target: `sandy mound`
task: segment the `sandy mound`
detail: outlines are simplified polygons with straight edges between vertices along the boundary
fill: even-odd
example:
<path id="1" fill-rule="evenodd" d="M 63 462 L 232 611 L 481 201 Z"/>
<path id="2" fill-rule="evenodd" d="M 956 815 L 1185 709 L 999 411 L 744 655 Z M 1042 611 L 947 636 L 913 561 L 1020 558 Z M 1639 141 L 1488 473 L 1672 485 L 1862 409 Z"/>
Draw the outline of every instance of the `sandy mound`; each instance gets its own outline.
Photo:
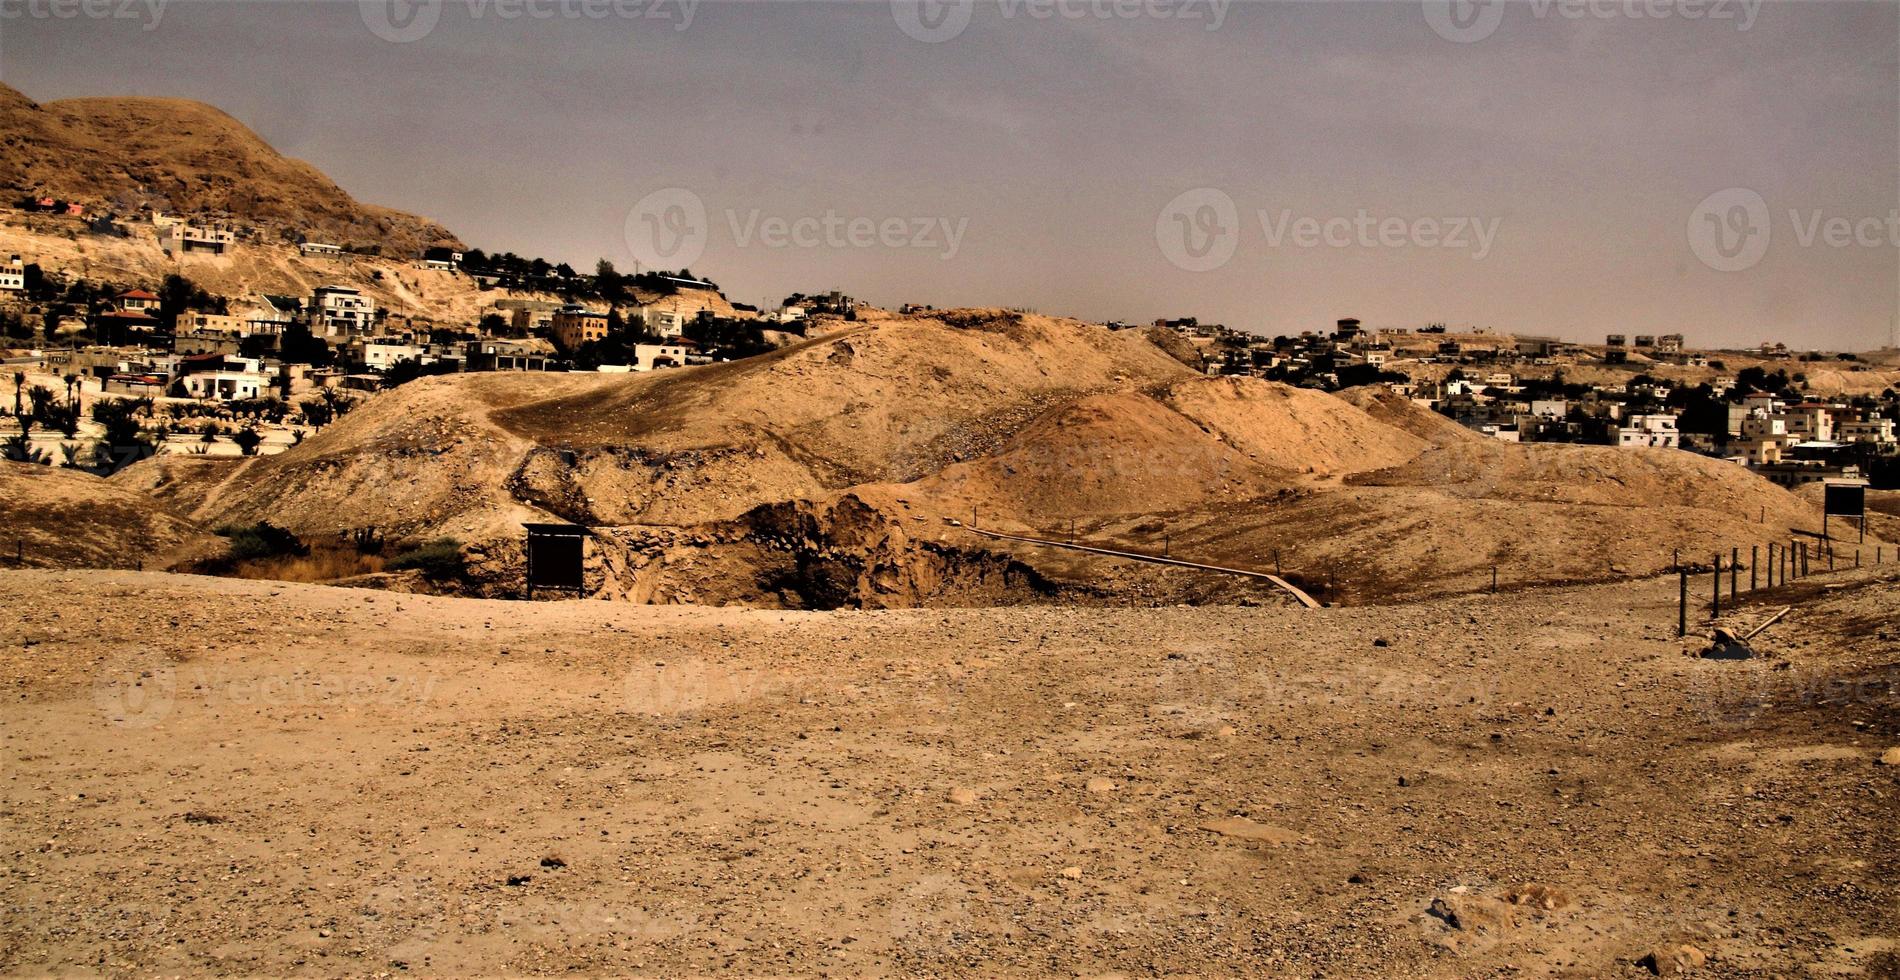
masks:
<path id="1" fill-rule="evenodd" d="M 1172 386 L 1164 401 L 1190 420 L 1229 445 L 1268 466 L 1323 475 L 1340 474 L 1397 465 L 1417 456 L 1427 445 L 1424 440 L 1330 394 L 1249 378 L 1198 379 Z"/>
<path id="2" fill-rule="evenodd" d="M 177 559 L 217 549 L 221 543 L 199 526 L 170 514 L 149 496 L 80 471 L 40 465 L 0 462 L 0 551 L 0 558 L 10 568 L 18 555 L 25 567 L 160 568 Z"/>
<path id="3" fill-rule="evenodd" d="M 1186 370 L 1142 338 L 1074 322 L 977 311 L 865 325 L 742 362 L 640 375 L 467 375 L 425 379 L 376 398 L 284 455 L 257 460 L 204 496 L 204 511 L 218 521 L 273 515 L 293 528 L 317 530 L 372 523 L 403 533 L 516 534 L 519 521 L 557 517 L 595 525 L 689 524 L 732 519 L 760 505 L 820 496 L 861 483 L 913 479 L 999 446 L 1047 409 L 1091 391 L 1150 384 L 1181 377 Z"/>
<path id="4" fill-rule="evenodd" d="M 1426 407 L 1420 405 L 1382 385 L 1373 385 L 1353 388 L 1338 392 L 1338 397 L 1359 408 L 1378 421 L 1405 431 L 1436 446 L 1482 440 L 1483 436 Z"/>
<path id="5" fill-rule="evenodd" d="M 945 514 L 966 514 L 973 507 L 993 520 L 1006 516 L 1033 525 L 1056 520 L 1167 511 L 1256 496 L 1294 480 L 1292 473 L 1263 464 L 1196 425 L 1194 421 L 1141 393 L 1123 393 L 1085 398 L 1049 414 L 1022 432 L 1004 451 L 971 463 L 954 465 L 908 489 L 915 497 L 932 501 Z"/>

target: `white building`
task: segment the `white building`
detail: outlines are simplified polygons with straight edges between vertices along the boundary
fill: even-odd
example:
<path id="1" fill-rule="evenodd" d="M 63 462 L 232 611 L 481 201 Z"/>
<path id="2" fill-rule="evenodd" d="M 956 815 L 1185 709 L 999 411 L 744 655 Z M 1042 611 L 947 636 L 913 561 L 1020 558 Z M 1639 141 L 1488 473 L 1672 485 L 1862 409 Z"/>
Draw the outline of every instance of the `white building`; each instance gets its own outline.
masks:
<path id="1" fill-rule="evenodd" d="M 1836 427 L 1837 436 L 1841 441 L 1866 444 L 1893 444 L 1896 440 L 1895 421 L 1875 416 L 1867 419 L 1843 421 Z"/>
<path id="2" fill-rule="evenodd" d="M 697 313 L 689 313 L 674 309 L 665 309 L 655 306 L 643 306 L 637 311 L 650 334 L 664 338 L 673 338 L 683 335 L 685 328 L 695 317 Z"/>
<path id="3" fill-rule="evenodd" d="M 1680 434 L 1677 427 L 1678 417 L 1674 415 L 1655 414 L 1651 415 L 1633 415 L 1618 430 L 1618 447 L 1641 446 L 1671 448 L 1680 448 Z"/>
<path id="4" fill-rule="evenodd" d="M 361 345 L 361 361 L 366 368 L 379 372 L 386 371 L 399 363 L 412 360 L 424 365 L 433 363 L 435 359 L 424 345 L 403 342 L 395 340 L 364 341 Z"/>
<path id="5" fill-rule="evenodd" d="M 269 389 L 270 379 L 263 373 L 221 370 L 187 375 L 179 380 L 190 397 L 225 401 L 258 399 Z"/>
<path id="6" fill-rule="evenodd" d="M 374 324 L 375 306 L 355 288 L 332 285 L 318 287 L 313 291 L 310 309 L 313 333 L 326 337 L 345 336 L 369 332 Z"/>
<path id="7" fill-rule="evenodd" d="M 339 245 L 315 242 L 306 242 L 300 245 L 300 250 L 303 255 L 313 257 L 324 256 L 324 257 L 341 255 L 343 250 Z"/>
<path id="8" fill-rule="evenodd" d="M 6 266 L 0 268 L 0 290 L 11 291 L 20 291 L 24 290 L 25 281 L 24 276 L 24 265 L 21 255 L 12 255 Z"/>
<path id="9" fill-rule="evenodd" d="M 635 358 L 634 371 L 649 371 L 657 368 L 680 367 L 687 363 L 687 348 L 679 345 L 653 344 L 638 344 L 634 346 Z"/>
<path id="10" fill-rule="evenodd" d="M 233 247 L 235 239 L 234 232 L 225 227 L 197 224 L 187 220 L 173 222 L 161 229 L 160 236 L 161 245 L 168 251 L 178 253 L 205 252 L 221 255 Z"/>

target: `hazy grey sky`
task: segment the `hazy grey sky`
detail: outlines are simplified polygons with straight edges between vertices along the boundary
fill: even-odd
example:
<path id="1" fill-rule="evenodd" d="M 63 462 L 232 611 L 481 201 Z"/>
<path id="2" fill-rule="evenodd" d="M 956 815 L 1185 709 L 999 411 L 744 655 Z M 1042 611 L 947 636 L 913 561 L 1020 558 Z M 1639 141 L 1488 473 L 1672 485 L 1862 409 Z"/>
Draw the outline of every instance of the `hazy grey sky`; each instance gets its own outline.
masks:
<path id="1" fill-rule="evenodd" d="M 1583 338 L 1607 332 L 1687 332 L 1695 343 L 1743 344 L 1773 336 L 1806 346 L 1874 347 L 1890 339 L 1900 285 L 1900 5 L 1822 0 L 1517 0 L 1507 3 L 1012 0 L 906 6 L 880 2 L 431 0 L 393 12 L 380 2 L 230 2 L 127 0 L 0 0 L 0 80 L 38 99 L 138 93 L 196 98 L 229 110 L 286 153 L 311 161 L 360 198 L 433 216 L 474 245 L 572 262 L 679 256 L 743 301 L 772 302 L 795 290 L 841 289 L 883 304 L 1016 305 L 1101 319 L 1192 315 L 1270 334 L 1317 328 L 1348 314 L 1382 326 L 1442 321 Z M 59 18 L 83 2 L 119 16 Z"/>

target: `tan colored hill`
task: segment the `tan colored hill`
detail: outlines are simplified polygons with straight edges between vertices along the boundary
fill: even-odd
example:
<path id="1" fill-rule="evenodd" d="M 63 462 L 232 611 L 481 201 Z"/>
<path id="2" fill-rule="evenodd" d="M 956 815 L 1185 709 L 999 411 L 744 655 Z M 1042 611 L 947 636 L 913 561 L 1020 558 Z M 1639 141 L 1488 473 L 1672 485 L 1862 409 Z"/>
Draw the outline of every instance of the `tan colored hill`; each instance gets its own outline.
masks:
<path id="1" fill-rule="evenodd" d="M 93 209 L 132 213 L 143 207 L 170 213 L 225 216 L 273 233 L 263 237 L 276 241 L 282 232 L 345 244 L 380 244 L 393 254 L 408 255 L 427 245 L 457 242 L 445 228 L 420 217 L 358 201 L 309 164 L 280 154 L 244 125 L 215 107 L 186 100 L 145 98 L 84 98 L 37 104 L 12 88 L 0 88 L 0 191 L 10 197 L 31 194 L 81 201 Z"/>
<path id="2" fill-rule="evenodd" d="M 732 518 L 762 504 L 813 497 L 862 483 L 911 480 L 995 448 L 1050 407 L 1093 391 L 1151 384 L 1186 375 L 1184 368 L 1142 338 L 1067 321 L 984 312 L 951 323 L 938 319 L 896 319 L 856 327 L 746 361 L 641 375 L 464 375 L 425 379 L 378 397 L 286 454 L 250 461 L 202 504 L 214 520 L 254 519 L 273 514 L 293 527 L 331 528 L 341 522 L 376 523 L 406 533 L 498 533 L 517 521 L 554 514 L 591 524 L 689 525 Z"/>
<path id="3" fill-rule="evenodd" d="M 641 601 L 810 606 L 1262 598 L 1243 581 L 991 540 L 954 524 L 978 514 L 982 527 L 1053 538 L 1075 530 L 1087 543 L 1257 569 L 1284 568 L 1332 600 L 1358 602 L 1468 590 L 1487 583 L 1494 564 L 1504 584 L 1621 578 L 1668 568 L 1676 548 L 1693 560 L 1819 527 L 1818 509 L 1739 467 L 1682 452 L 1563 446 L 1514 446 L 1481 439 L 1391 394 L 1365 390 L 1342 397 L 1255 380 L 1199 377 L 1138 333 L 999 311 L 951 311 L 930 316 L 880 318 L 748 361 L 644 375 L 471 375 L 424 379 L 377 398 L 284 455 L 140 478 L 206 525 L 269 518 L 310 534 L 374 524 L 394 536 L 450 535 L 474 545 L 482 589 L 507 592 L 520 581 L 520 522 L 559 519 L 602 528 L 594 571 L 607 594 Z"/>
<path id="4" fill-rule="evenodd" d="M 85 568 L 158 568 L 194 555 L 220 550 L 217 540 L 197 524 L 174 515 L 151 496 L 77 470 L 0 460 L 0 563 L 10 568 L 17 559 L 26 567 Z"/>

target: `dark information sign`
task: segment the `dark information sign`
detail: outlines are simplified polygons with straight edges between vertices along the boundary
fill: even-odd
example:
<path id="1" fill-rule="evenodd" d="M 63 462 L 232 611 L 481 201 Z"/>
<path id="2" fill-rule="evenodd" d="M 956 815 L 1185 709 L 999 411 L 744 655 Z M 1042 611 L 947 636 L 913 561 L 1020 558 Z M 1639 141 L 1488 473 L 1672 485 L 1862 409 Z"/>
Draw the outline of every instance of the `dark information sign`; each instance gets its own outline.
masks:
<path id="1" fill-rule="evenodd" d="M 584 592 L 584 542 L 588 532 L 578 525 L 531 524 L 525 526 L 527 530 L 527 584 L 530 598 L 535 587 Z"/>
<path id="2" fill-rule="evenodd" d="M 1865 486 L 1858 484 L 1827 484 L 1824 489 L 1824 513 L 1828 515 L 1856 517 L 1863 517 L 1865 505 Z"/>

